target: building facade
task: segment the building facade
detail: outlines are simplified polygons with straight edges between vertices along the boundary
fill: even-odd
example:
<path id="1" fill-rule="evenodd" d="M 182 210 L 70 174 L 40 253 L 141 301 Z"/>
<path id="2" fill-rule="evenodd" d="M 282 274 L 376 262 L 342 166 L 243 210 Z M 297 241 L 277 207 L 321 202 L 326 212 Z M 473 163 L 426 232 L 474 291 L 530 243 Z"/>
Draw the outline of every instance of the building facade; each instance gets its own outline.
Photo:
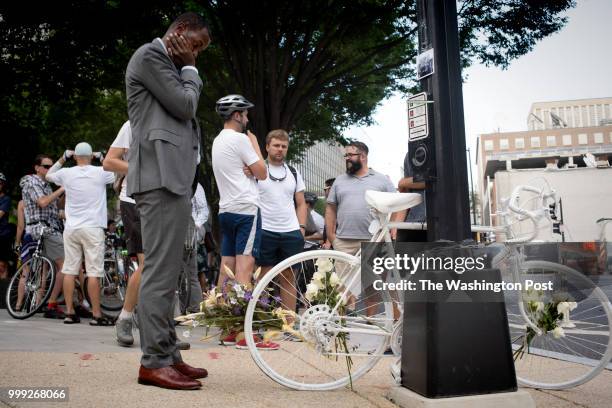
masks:
<path id="1" fill-rule="evenodd" d="M 576 181 L 587 176 L 587 172 L 571 173 L 572 170 L 583 168 L 609 168 L 612 155 L 612 119 L 612 98 L 601 98 L 573 101 L 541 102 L 533 104 L 528 117 L 528 131 L 523 131 L 483 134 L 478 136 L 476 160 L 478 171 L 478 188 L 480 192 L 481 224 L 494 225 L 494 215 L 503 194 L 507 193 L 496 188 L 496 172 L 510 172 L 503 177 L 513 178 L 512 172 L 528 170 L 544 170 L 549 171 L 568 170 L 560 173 L 566 175 L 559 180 L 564 180 L 576 187 Z M 589 183 L 586 178 L 582 184 Z"/>
<path id="2" fill-rule="evenodd" d="M 612 124 L 612 98 L 595 98 L 593 99 L 586 99 L 562 101 L 542 102 L 537 102 L 532 105 L 527 118 L 528 130 L 542 130 L 558 128 L 594 127 L 603 125 Z"/>
<path id="3" fill-rule="evenodd" d="M 344 148 L 337 143 L 327 142 L 319 142 L 308 148 L 301 156 L 301 161 L 292 161 L 290 164 L 296 167 L 303 177 L 307 191 L 313 192 L 320 196 L 323 196 L 324 181 L 330 178 L 334 178 L 345 172 Z"/>

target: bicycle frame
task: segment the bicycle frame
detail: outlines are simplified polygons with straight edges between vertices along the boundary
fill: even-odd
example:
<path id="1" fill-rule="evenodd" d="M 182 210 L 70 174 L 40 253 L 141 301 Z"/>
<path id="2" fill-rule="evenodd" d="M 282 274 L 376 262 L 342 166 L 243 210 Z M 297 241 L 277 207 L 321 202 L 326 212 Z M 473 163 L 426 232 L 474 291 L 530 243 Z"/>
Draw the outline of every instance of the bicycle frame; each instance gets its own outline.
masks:
<path id="1" fill-rule="evenodd" d="M 507 237 L 512 237 L 512 231 L 511 224 L 508 219 L 511 212 L 517 215 L 519 220 L 530 220 L 534 227 L 534 232 L 526 238 L 509 238 L 506 243 L 518 243 L 530 241 L 537 235 L 538 221 L 548 215 L 548 208 L 544 206 L 549 199 L 556 201 L 556 193 L 552 190 L 546 193 L 541 189 L 526 185 L 515 187 L 510 197 L 504 204 L 504 208 L 499 212 L 502 222 L 502 226 L 472 226 L 472 232 L 502 233 Z M 392 243 L 390 229 L 403 229 L 424 230 L 428 227 L 426 223 L 404 222 L 390 222 L 390 214 L 371 209 L 374 216 L 371 226 L 377 228 L 369 242 L 376 243 Z M 518 201 L 522 191 L 537 194 L 542 203 L 542 207 L 532 211 L 518 207 Z M 392 332 L 367 328 L 355 329 L 338 327 L 329 330 L 338 333 L 343 332 L 391 336 Z M 513 245 L 511 254 L 513 261 L 511 269 L 514 282 L 520 281 L 520 272 L 523 257 Z M 341 301 L 332 309 L 332 314 L 337 312 L 338 307 L 350 297 L 349 288 L 353 287 L 360 278 L 360 273 L 351 273 L 352 277 L 341 295 Z M 522 291 L 520 292 L 519 311 L 526 324 L 535 331 L 538 336 L 543 333 L 532 320 L 525 310 Z M 361 249 L 354 255 L 361 259 Z M 392 270 L 391 277 L 395 276 Z"/>

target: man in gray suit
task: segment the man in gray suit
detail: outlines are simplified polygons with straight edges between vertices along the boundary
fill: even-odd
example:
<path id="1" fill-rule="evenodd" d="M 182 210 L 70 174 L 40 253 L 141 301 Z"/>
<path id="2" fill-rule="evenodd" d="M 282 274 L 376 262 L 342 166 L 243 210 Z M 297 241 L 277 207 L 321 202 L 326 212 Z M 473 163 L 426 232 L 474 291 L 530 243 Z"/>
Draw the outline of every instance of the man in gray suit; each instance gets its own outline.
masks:
<path id="1" fill-rule="evenodd" d="M 199 158 L 199 128 L 195 119 L 202 83 L 195 65 L 196 57 L 211 43 L 207 23 L 195 13 L 184 13 L 173 22 L 162 39 L 158 38 L 138 49 L 130 59 L 126 72 L 126 85 L 129 118 L 133 137 L 128 154 L 127 194 L 135 199 L 141 219 L 142 241 L 145 260 L 139 295 L 139 325 L 142 354 L 138 383 L 174 389 L 198 389 L 202 384 L 195 379 L 207 377 L 207 370 L 192 367 L 184 363 L 177 348 L 173 317 L 173 303 L 179 275 L 183 245 L 191 210 L 192 187 Z"/>

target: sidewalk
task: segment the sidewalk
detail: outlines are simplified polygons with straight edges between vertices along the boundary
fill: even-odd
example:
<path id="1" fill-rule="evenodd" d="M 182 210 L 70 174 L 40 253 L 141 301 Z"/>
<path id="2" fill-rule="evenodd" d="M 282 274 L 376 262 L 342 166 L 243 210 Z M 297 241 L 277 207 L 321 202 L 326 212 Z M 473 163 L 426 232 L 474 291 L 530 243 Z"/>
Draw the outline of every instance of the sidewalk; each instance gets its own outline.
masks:
<path id="1" fill-rule="evenodd" d="M 388 367 L 392 360 L 384 359 L 371 372 L 355 383 L 353 391 L 346 389 L 322 392 L 297 392 L 281 386 L 266 377 L 257 367 L 247 351 L 217 346 L 213 340 L 200 344 L 195 336 L 189 339 L 193 349 L 182 353 L 187 363 L 207 368 L 210 373 L 209 378 L 203 380 L 203 389 L 195 391 L 174 391 L 139 385 L 136 381 L 140 355 L 137 347 L 121 348 L 114 344 L 112 328 L 89 327 L 86 319 L 79 325 L 67 327 L 60 322 L 36 317 L 25 321 L 14 321 L 4 311 L 0 311 L 0 386 L 41 387 L 69 387 L 69 401 L 53 403 L 8 403 L 0 401 L 0 407 L 152 407 L 166 408 L 173 407 L 325 407 L 396 407 L 385 398 L 385 394 L 393 384 Z M 543 391 L 529 390 L 538 407 L 609 407 L 612 400 L 612 372 L 605 371 L 595 379 L 584 385 L 568 391 Z"/>

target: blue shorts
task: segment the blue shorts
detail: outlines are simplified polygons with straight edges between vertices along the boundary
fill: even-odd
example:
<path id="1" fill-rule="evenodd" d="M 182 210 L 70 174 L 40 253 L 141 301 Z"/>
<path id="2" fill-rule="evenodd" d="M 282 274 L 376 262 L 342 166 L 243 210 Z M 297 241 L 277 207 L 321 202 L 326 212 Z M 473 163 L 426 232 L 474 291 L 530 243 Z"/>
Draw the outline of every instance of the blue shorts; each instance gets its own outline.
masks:
<path id="1" fill-rule="evenodd" d="M 274 232 L 263 230 L 262 233 L 260 255 L 256 260 L 258 266 L 273 266 L 298 253 L 304 251 L 304 238 L 299 230 L 287 232 Z"/>
<path id="2" fill-rule="evenodd" d="M 261 220 L 260 211 L 258 210 L 256 215 L 248 215 L 224 212 L 219 214 L 219 221 L 222 240 L 221 247 L 221 256 L 234 257 L 237 255 L 250 255 L 256 257 L 259 255 L 261 236 Z"/>

